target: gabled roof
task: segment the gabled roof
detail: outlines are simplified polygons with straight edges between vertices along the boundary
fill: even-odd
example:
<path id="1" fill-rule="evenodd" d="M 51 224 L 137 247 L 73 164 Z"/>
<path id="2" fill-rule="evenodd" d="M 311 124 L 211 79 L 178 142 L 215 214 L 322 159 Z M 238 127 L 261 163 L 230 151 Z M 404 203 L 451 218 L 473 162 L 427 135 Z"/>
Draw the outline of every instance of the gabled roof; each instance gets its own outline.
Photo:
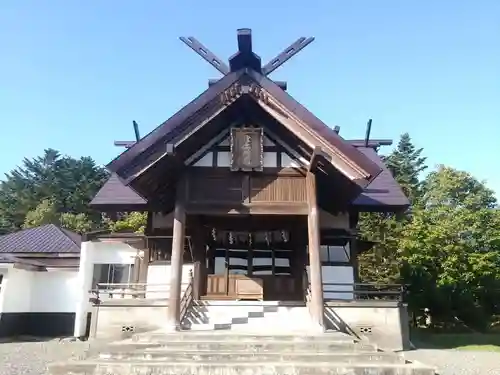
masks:
<path id="1" fill-rule="evenodd" d="M 0 253 L 80 253 L 81 235 L 68 230 L 60 228 L 53 224 L 49 224 L 38 227 L 26 229 L 6 235 L 0 236 Z"/>
<path id="2" fill-rule="evenodd" d="M 129 209 L 139 208 L 147 204 L 147 200 L 137 193 L 132 187 L 125 185 L 116 173 L 112 173 L 109 178 L 95 196 L 90 203 L 90 205 L 96 207 L 109 205 L 109 203 L 113 201 L 113 205 L 121 205 L 131 208 Z"/>
<path id="3" fill-rule="evenodd" d="M 361 152 L 375 162 L 382 168 L 382 172 L 374 179 L 354 201 L 352 205 L 362 208 L 362 210 L 371 211 L 379 211 L 382 206 L 391 207 L 395 210 L 402 210 L 407 208 L 411 204 L 403 192 L 401 188 L 385 165 L 380 157 L 374 149 L 370 147 L 357 147 Z"/>
<path id="4" fill-rule="evenodd" d="M 121 154 L 107 166 L 110 170 L 123 177 L 122 171 L 137 159 L 142 154 L 149 156 L 149 152 L 155 147 L 166 147 L 166 143 L 171 141 L 180 135 L 188 129 L 192 129 L 193 125 L 197 125 L 196 121 L 202 121 L 206 124 L 211 116 L 215 116 L 241 96 L 248 95 L 254 98 L 270 115 L 277 116 L 276 112 L 267 105 L 266 100 L 262 101 L 257 98 L 248 91 L 249 87 L 258 86 L 274 103 L 279 105 L 281 111 L 285 111 L 284 117 L 288 123 L 282 123 L 286 127 L 291 127 L 290 122 L 300 127 L 294 134 L 302 139 L 312 148 L 319 147 L 331 157 L 333 164 L 345 173 L 341 166 L 347 165 L 354 169 L 359 177 L 354 179 L 359 181 L 364 180 L 368 182 L 374 179 L 381 171 L 380 167 L 343 139 L 335 132 L 284 91 L 275 83 L 256 71 L 246 68 L 236 72 L 228 74 L 165 122 L 138 142 Z M 225 100 L 223 95 L 230 87 L 236 97 L 231 100 Z M 203 114 L 202 119 L 193 120 L 200 110 Z M 167 152 L 163 152 L 160 157 L 164 157 Z"/>

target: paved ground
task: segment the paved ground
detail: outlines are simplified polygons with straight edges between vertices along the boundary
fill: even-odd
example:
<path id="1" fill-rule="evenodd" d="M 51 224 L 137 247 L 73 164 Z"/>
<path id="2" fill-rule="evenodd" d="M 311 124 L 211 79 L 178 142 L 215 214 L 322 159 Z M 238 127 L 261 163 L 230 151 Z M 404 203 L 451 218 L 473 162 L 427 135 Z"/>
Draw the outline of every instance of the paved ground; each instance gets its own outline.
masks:
<path id="1" fill-rule="evenodd" d="M 61 342 L 57 340 L 42 342 L 0 343 L 0 375 L 46 375 L 46 364 L 56 361 L 63 361 L 72 357 L 82 356 L 88 348 L 88 342 Z M 440 375 L 500 375 L 500 353 L 459 351 L 451 350 L 438 350 L 420 349 L 403 354 L 408 359 L 418 361 L 438 367 Z"/>
<path id="2" fill-rule="evenodd" d="M 449 350 L 425 349 L 419 349 L 404 353 L 405 358 L 418 361 L 430 365 L 437 367 L 439 375 L 500 375 L 500 352 L 482 352 Z"/>
<path id="3" fill-rule="evenodd" d="M 56 361 L 65 360 L 75 356 L 76 357 L 83 355 L 88 347 L 88 343 L 84 342 L 62 342 L 57 340 L 42 342 L 8 342 L 0 343 L 0 375 L 46 375 L 47 364 Z"/>

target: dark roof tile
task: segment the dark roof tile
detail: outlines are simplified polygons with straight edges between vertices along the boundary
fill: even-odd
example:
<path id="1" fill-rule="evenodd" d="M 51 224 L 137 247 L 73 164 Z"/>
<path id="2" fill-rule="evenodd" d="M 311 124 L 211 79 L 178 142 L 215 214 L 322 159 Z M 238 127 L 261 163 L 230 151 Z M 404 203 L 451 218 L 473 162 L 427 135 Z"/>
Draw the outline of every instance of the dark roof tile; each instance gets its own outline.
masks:
<path id="1" fill-rule="evenodd" d="M 6 235 L 0 236 L 0 253 L 80 253 L 81 236 L 76 233 L 60 228 L 53 224 L 49 224 L 38 227 L 26 229 Z"/>
<path id="2" fill-rule="evenodd" d="M 388 206 L 400 209 L 406 209 L 410 204 L 408 199 L 404 194 L 401 188 L 383 162 L 380 157 L 374 149 L 370 147 L 357 147 L 359 150 L 377 164 L 382 167 L 383 171 L 365 188 L 363 193 L 354 201 L 354 205 L 366 208 L 384 206 Z"/>
<path id="3" fill-rule="evenodd" d="M 89 204 L 92 206 L 121 205 L 130 206 L 147 204 L 147 200 L 137 193 L 132 187 L 125 185 L 116 173 L 112 173 L 108 180 L 98 192 Z"/>

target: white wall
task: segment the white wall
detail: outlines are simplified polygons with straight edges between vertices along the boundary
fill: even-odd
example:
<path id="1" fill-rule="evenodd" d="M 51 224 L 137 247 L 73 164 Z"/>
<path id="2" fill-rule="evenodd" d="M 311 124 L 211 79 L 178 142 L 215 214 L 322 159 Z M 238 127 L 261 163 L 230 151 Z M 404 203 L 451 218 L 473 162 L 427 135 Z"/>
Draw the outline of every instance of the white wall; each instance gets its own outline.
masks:
<path id="1" fill-rule="evenodd" d="M 101 242 L 97 241 L 91 241 L 89 247 L 89 259 L 92 264 L 134 264 L 138 251 L 137 249 L 123 242 L 113 241 L 105 241 Z"/>
<path id="2" fill-rule="evenodd" d="M 155 263 L 149 265 L 147 279 L 147 291 L 146 298 L 156 299 L 169 297 L 169 292 L 168 287 L 170 282 L 171 268 L 170 264 L 153 264 Z M 190 273 L 193 269 L 193 264 L 184 264 L 182 270 L 181 295 L 183 294 L 190 280 Z"/>
<path id="3" fill-rule="evenodd" d="M 14 268 L 10 268 L 4 278 L 2 284 L 3 303 L 2 312 L 29 312 L 30 308 L 31 298 L 32 280 L 34 272 Z"/>
<path id="4" fill-rule="evenodd" d="M 324 299 L 348 300 L 352 300 L 354 296 L 352 292 L 353 288 L 354 278 L 353 267 L 349 266 L 322 266 L 323 293 Z M 350 284 L 352 285 L 342 285 L 328 286 L 327 283 Z M 306 267 L 309 280 L 310 280 L 310 266 Z"/>
<path id="5" fill-rule="evenodd" d="M 354 298 L 353 292 L 354 274 L 352 266 L 322 266 L 323 288 L 323 294 L 325 299 L 350 300 Z M 349 285 L 334 285 L 330 286 L 326 284 L 328 283 L 351 284 Z"/>
<path id="6" fill-rule="evenodd" d="M 14 268 L 3 271 L 4 276 L 2 284 L 2 289 L 0 297 L 0 312 L 31 312 L 35 313 L 40 312 L 75 312 L 76 304 L 76 297 L 78 294 L 76 283 L 78 273 L 77 270 L 57 270 L 46 272 L 38 272 Z"/>
<path id="7" fill-rule="evenodd" d="M 40 312 L 61 312 L 74 313 L 75 311 L 78 293 L 78 289 L 77 280 L 78 272 L 75 268 L 74 270 L 61 270 L 45 272 L 34 272 L 32 277 L 31 298 L 31 302 L 30 311 L 35 313 Z"/>
<path id="8" fill-rule="evenodd" d="M 5 299 L 4 297 L 6 293 L 4 292 L 5 288 L 6 287 L 2 287 L 2 285 L 6 285 L 8 269 L 12 267 L 12 265 L 10 264 L 0 264 L 0 275 L 2 275 L 2 282 L 0 285 L 0 312 L 2 312 Z"/>

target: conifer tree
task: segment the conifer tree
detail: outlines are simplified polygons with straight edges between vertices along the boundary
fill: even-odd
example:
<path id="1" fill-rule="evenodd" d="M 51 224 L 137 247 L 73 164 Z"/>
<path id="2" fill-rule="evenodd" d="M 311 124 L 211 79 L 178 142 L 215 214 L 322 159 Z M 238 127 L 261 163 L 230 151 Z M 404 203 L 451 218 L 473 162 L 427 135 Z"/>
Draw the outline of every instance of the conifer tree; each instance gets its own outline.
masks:
<path id="1" fill-rule="evenodd" d="M 398 216 L 381 213 L 363 213 L 360 218 L 359 228 L 363 238 L 376 243 L 371 250 L 361 255 L 359 262 L 361 279 L 368 282 L 387 283 L 399 283 L 401 262 L 397 255 L 401 233 L 408 219 L 406 215 Z M 415 147 L 408 133 L 404 133 L 400 138 L 397 146 L 390 154 L 383 158 L 386 165 L 402 188 L 413 206 L 419 203 L 423 194 L 422 184 L 419 175 L 427 168 L 425 164 L 426 158 L 422 156 L 423 149 Z"/>

